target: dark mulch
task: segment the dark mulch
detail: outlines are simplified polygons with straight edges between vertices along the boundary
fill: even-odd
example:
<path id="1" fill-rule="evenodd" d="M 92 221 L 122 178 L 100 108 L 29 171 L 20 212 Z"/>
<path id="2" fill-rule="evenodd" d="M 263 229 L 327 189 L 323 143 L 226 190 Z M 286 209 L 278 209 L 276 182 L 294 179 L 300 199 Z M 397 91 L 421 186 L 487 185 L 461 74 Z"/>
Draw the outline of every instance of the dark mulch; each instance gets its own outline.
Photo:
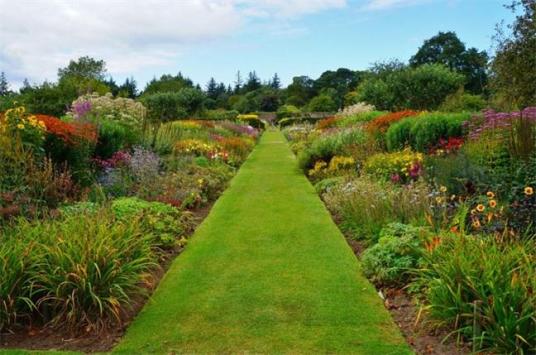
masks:
<path id="1" fill-rule="evenodd" d="M 54 329 L 37 324 L 29 324 L 10 333 L 0 334 L 0 349 L 21 349 L 38 350 L 49 349 L 79 351 L 88 353 L 99 352 L 103 352 L 111 350 L 124 334 L 128 326 L 143 307 L 149 296 L 156 288 L 159 282 L 169 268 L 173 260 L 182 252 L 183 248 L 179 248 L 170 251 L 163 257 L 160 263 L 160 267 L 153 272 L 152 277 L 153 282 L 148 289 L 148 295 L 133 300 L 132 308 L 124 311 L 123 318 L 123 322 L 110 327 L 97 334 L 95 332 L 79 333 L 74 334 L 63 329 Z M 196 221 L 198 226 L 209 213 L 214 203 L 211 203 L 192 211 Z"/>

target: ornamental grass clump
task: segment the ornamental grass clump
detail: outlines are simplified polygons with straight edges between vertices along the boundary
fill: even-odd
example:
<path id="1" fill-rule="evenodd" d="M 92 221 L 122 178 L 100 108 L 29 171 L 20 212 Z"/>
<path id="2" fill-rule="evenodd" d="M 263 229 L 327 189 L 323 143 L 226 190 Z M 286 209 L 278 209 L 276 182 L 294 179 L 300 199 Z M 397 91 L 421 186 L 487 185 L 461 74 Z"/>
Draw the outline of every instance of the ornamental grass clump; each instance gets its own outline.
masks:
<path id="1" fill-rule="evenodd" d="M 347 179 L 330 188 L 322 197 L 328 207 L 341 221 L 342 228 L 350 232 L 357 238 L 372 242 L 376 242 L 380 231 L 387 223 L 398 222 L 417 225 L 426 225 L 425 215 L 429 208 L 429 196 L 430 192 L 426 184 L 417 182 L 403 186 L 395 185 L 387 181 L 378 181 L 368 176 L 356 177 L 358 178 Z"/>
<path id="2" fill-rule="evenodd" d="M 5 234 L 0 234 L 0 333 L 16 324 L 21 320 L 29 316 L 31 312 L 36 308 L 30 297 L 31 287 L 31 281 L 28 277 L 31 273 L 34 266 L 31 261 L 31 257 L 35 247 L 35 243 L 29 240 L 16 238 L 11 237 Z"/>
<path id="3" fill-rule="evenodd" d="M 455 329 L 451 336 L 456 334 L 471 341 L 473 345 L 473 351 L 491 351 L 495 353 L 509 353 L 526 354 L 533 353 L 536 347 L 536 273 L 534 268 L 535 252 L 534 240 L 521 242 L 508 238 L 504 239 L 486 236 L 442 235 L 424 256 L 424 261 L 418 273 L 417 285 L 424 289 L 424 299 L 428 305 L 427 309 L 433 319 L 437 320 L 439 326 L 448 326 Z"/>
<path id="4" fill-rule="evenodd" d="M 28 291 L 18 296 L 30 298 L 45 322 L 75 330 L 84 329 L 88 331 L 99 330 L 111 325 L 120 323 L 126 309 L 131 306 L 133 297 L 145 294 L 144 284 L 150 284 L 149 272 L 156 266 L 150 239 L 143 231 L 137 219 L 132 219 L 125 223 L 118 221 L 108 210 L 101 210 L 96 213 L 75 214 L 58 220 L 31 222 L 21 220 L 5 233 L 8 238 L 19 241 L 26 240 L 33 247 L 29 263 L 30 269 L 25 271 L 24 278 L 30 285 Z"/>

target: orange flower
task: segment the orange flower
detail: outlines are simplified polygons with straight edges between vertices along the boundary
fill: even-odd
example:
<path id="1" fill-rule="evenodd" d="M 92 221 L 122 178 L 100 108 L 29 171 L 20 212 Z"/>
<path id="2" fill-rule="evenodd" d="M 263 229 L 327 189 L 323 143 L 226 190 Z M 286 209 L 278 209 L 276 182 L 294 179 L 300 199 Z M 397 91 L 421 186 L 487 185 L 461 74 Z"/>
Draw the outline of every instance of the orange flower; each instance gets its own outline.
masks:
<path id="1" fill-rule="evenodd" d="M 488 197 L 490 198 L 494 198 L 495 196 L 495 195 L 492 191 L 488 191 L 487 194 Z"/>
<path id="2" fill-rule="evenodd" d="M 366 128 L 371 132 L 386 132 L 390 125 L 394 123 L 399 121 L 404 118 L 418 115 L 419 113 L 414 111 L 408 110 L 404 110 L 406 111 L 401 111 L 382 115 L 376 118 L 369 123 Z"/>
<path id="3" fill-rule="evenodd" d="M 489 205 L 491 208 L 495 208 L 497 206 L 497 202 L 495 200 L 491 200 L 489 201 Z"/>
<path id="4" fill-rule="evenodd" d="M 532 187 L 528 186 L 524 188 L 524 192 L 526 196 L 530 196 L 534 194 L 534 189 Z"/>
<path id="5" fill-rule="evenodd" d="M 426 250 L 429 252 L 431 252 L 438 247 L 441 243 L 441 239 L 439 236 L 435 236 L 430 242 L 426 242 L 425 245 Z"/>
<path id="6" fill-rule="evenodd" d="M 481 224 L 479 220 L 477 219 L 473 221 L 472 225 L 475 229 L 479 229 L 481 226 Z"/>
<path id="7" fill-rule="evenodd" d="M 56 136 L 68 144 L 75 144 L 81 140 L 92 142 L 96 142 L 97 138 L 97 131 L 94 125 L 87 123 L 65 122 L 56 117 L 47 115 L 37 114 L 35 116 L 37 120 L 43 123 L 48 133 Z"/>
<path id="8" fill-rule="evenodd" d="M 485 206 L 482 204 L 478 204 L 476 208 L 477 211 L 479 212 L 483 212 L 485 210 Z"/>

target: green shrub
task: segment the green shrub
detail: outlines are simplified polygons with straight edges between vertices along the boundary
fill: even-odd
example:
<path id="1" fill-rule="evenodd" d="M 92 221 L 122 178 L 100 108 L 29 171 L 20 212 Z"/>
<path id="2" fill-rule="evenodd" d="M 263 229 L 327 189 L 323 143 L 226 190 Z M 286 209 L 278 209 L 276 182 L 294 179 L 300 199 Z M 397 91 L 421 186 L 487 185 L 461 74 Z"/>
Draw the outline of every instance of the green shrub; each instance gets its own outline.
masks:
<path id="1" fill-rule="evenodd" d="M 430 232 L 426 229 L 422 227 L 416 227 L 399 223 L 390 223 L 380 231 L 378 243 L 365 250 L 361 258 L 363 269 L 365 276 L 378 286 L 388 287 L 401 286 L 405 285 L 411 278 L 415 268 L 417 267 L 423 251 L 426 240 L 430 237 Z"/>
<path id="2" fill-rule="evenodd" d="M 105 159 L 109 158 L 116 152 L 130 147 L 140 142 L 141 136 L 141 132 L 135 130 L 116 121 L 106 120 L 102 120 L 99 126 L 98 141 L 95 150 L 95 154 L 99 157 Z"/>
<path id="3" fill-rule="evenodd" d="M 485 186 L 489 186 L 490 178 L 481 166 L 470 161 L 466 154 L 460 153 L 442 156 L 426 156 L 424 164 L 425 170 L 425 178 L 430 184 L 438 186 L 445 186 L 450 194 L 459 195 L 471 194 L 478 190 L 485 193 L 490 189 Z"/>
<path id="4" fill-rule="evenodd" d="M 141 100 L 147 108 L 148 112 L 148 117 L 153 121 L 165 122 L 167 121 L 185 118 L 191 115 L 199 114 L 203 108 L 203 104 L 205 97 L 202 91 L 192 88 L 183 88 L 175 92 L 159 92 L 152 94 L 144 95 Z"/>
<path id="5" fill-rule="evenodd" d="M 236 117 L 238 121 L 240 121 L 255 128 L 262 129 L 266 128 L 265 127 L 265 123 L 261 120 L 260 120 L 258 115 L 256 114 L 241 114 Z"/>
<path id="6" fill-rule="evenodd" d="M 320 95 L 313 97 L 310 101 L 308 105 L 308 110 L 311 112 L 334 112 L 338 109 L 337 104 L 330 95 L 324 94 L 320 94 Z"/>
<path id="7" fill-rule="evenodd" d="M 425 64 L 414 68 L 412 67 L 403 67 L 392 71 L 384 75 L 379 75 L 363 81 L 358 87 L 359 99 L 373 105 L 377 108 L 383 110 L 397 111 L 405 109 L 424 110 L 433 110 L 437 109 L 447 96 L 453 94 L 463 85 L 464 79 L 463 75 L 455 72 L 444 66 L 439 64 Z"/>
<path id="8" fill-rule="evenodd" d="M 301 115 L 301 110 L 295 106 L 286 104 L 279 107 L 276 113 L 276 116 L 278 119 L 289 118 L 295 117 Z"/>
<path id="9" fill-rule="evenodd" d="M 513 241 L 505 242 L 493 237 L 480 237 L 443 236 L 440 245 L 425 257 L 423 266 L 419 273 L 418 284 L 425 289 L 424 296 L 429 305 L 429 313 L 442 324 L 455 327 L 457 332 L 473 342 L 475 351 L 483 349 L 499 353 L 532 353 L 536 348 L 536 276 L 534 266 L 534 240 L 523 243 Z"/>
<path id="10" fill-rule="evenodd" d="M 159 202 L 150 202 L 134 197 L 120 198 L 113 201 L 111 207 L 114 214 L 118 220 L 127 223 L 131 220 L 138 219 L 141 227 L 145 232 L 145 235 L 152 240 L 152 245 L 163 249 L 170 249 L 178 245 L 183 246 L 186 242 L 186 234 L 192 230 L 193 223 L 191 214 L 187 212 L 182 212 L 178 209 L 170 205 Z"/>
<path id="11" fill-rule="evenodd" d="M 450 137 L 461 137 L 463 134 L 463 123 L 471 117 L 469 113 L 450 114 L 438 113 L 421 114 L 417 117 L 409 117 L 390 126 L 386 134 L 386 142 L 389 150 L 398 150 L 403 148 L 409 146 L 418 151 L 424 152 L 438 144 L 440 139 L 447 139 Z"/>
<path id="12" fill-rule="evenodd" d="M 239 114 L 239 112 L 235 110 L 214 109 L 216 110 L 206 110 L 204 113 L 203 118 L 205 118 L 209 120 L 227 120 L 234 121 Z"/>
<path id="13" fill-rule="evenodd" d="M 462 92 L 459 92 L 452 95 L 449 95 L 441 105 L 439 108 L 439 111 L 448 112 L 478 112 L 482 110 L 487 106 L 487 102 L 483 97 L 479 95 L 475 95 Z"/>
<path id="14" fill-rule="evenodd" d="M 299 166 L 304 170 L 312 167 L 316 161 L 321 160 L 329 162 L 334 155 L 344 155 L 346 149 L 353 145 L 363 144 L 366 140 L 367 136 L 360 128 L 352 128 L 338 131 L 335 133 L 328 135 L 322 136 L 312 142 L 312 144 L 298 155 Z"/>

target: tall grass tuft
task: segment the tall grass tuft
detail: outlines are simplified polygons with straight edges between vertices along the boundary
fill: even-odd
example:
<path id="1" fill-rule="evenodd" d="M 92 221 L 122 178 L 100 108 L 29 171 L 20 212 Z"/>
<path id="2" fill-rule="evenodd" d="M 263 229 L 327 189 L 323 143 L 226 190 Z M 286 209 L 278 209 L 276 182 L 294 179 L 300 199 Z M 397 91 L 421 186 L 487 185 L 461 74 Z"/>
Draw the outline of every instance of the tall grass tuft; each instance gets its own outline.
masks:
<path id="1" fill-rule="evenodd" d="M 149 273 L 156 264 L 156 256 L 152 248 L 150 236 L 145 236 L 136 218 L 127 222 L 118 221 L 107 208 L 94 213 L 81 213 L 69 215 L 62 219 L 30 222 L 21 219 L 15 226 L 6 230 L 6 239 L 13 241 L 12 248 L 5 252 L 4 247 L 0 248 L 1 261 L 0 268 L 9 269 L 9 279 L 1 279 L 2 298 L 9 307 L 3 306 L 4 324 L 13 323 L 20 311 L 26 311 L 35 305 L 43 321 L 54 326 L 66 326 L 72 330 L 98 331 L 110 325 L 120 323 L 125 310 L 131 305 L 133 298 L 144 294 L 144 283 L 149 281 Z"/>
<path id="2" fill-rule="evenodd" d="M 536 272 L 534 265 L 535 245 L 533 240 L 524 242 L 512 241 L 503 241 L 491 236 L 456 236 L 444 236 L 439 246 L 425 256 L 423 267 L 419 272 L 418 284 L 424 285 L 425 298 L 429 305 L 430 315 L 442 324 L 456 328 L 455 333 L 473 341 L 475 351 L 484 349 L 502 353 L 530 354 L 536 351 Z"/>

